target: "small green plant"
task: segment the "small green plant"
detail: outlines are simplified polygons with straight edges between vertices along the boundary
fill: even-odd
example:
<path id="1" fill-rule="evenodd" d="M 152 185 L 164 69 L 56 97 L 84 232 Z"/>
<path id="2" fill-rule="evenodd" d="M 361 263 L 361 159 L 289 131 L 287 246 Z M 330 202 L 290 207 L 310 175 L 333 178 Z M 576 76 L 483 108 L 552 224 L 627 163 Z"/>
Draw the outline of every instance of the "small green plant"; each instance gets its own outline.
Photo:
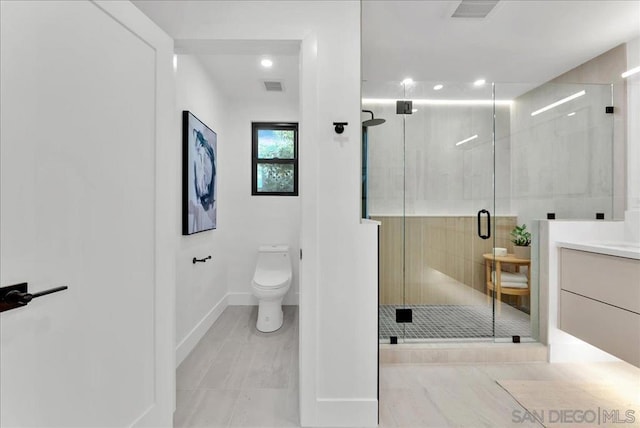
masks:
<path id="1" fill-rule="evenodd" d="M 512 242 L 517 246 L 529 246 L 531 242 L 531 233 L 526 230 L 526 223 L 521 226 L 516 225 L 512 231 L 511 230 Z"/>

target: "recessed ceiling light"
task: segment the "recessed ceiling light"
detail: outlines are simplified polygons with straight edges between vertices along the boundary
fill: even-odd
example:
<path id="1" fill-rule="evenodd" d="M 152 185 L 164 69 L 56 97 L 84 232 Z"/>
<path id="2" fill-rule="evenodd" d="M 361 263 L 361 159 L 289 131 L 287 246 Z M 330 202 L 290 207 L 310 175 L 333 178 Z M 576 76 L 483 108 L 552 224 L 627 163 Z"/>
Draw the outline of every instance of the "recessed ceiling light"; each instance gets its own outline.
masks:
<path id="1" fill-rule="evenodd" d="M 404 85 L 410 85 L 414 83 L 413 79 L 408 77 L 404 79 L 401 83 Z"/>
<path id="2" fill-rule="evenodd" d="M 626 78 L 639 72 L 640 72 L 640 66 L 633 68 L 621 74 L 622 79 L 623 78 Z"/>
<path id="3" fill-rule="evenodd" d="M 269 59 L 265 58 L 266 59 L 262 59 L 261 62 L 262 67 L 267 68 L 271 68 L 273 65 L 273 61 Z"/>
<path id="4" fill-rule="evenodd" d="M 443 87 L 443 85 L 442 84 L 438 84 L 434 86 L 433 89 L 437 91 L 442 89 Z"/>
<path id="5" fill-rule="evenodd" d="M 531 113 L 531 116 L 535 116 L 541 113 L 556 107 L 567 102 L 584 95 L 587 94 L 585 90 L 579 92 L 550 104 Z"/>
<path id="6" fill-rule="evenodd" d="M 483 86 L 486 82 L 486 80 L 484 79 L 479 79 L 474 82 L 474 86 L 478 87 Z"/>
<path id="7" fill-rule="evenodd" d="M 457 146 L 461 145 L 465 143 L 473 140 L 479 137 L 478 136 L 476 133 L 475 135 L 474 135 L 455 144 Z"/>
<path id="8" fill-rule="evenodd" d="M 567 115 L 568 116 L 570 117 L 575 115 L 576 113 L 577 112 L 572 112 Z"/>

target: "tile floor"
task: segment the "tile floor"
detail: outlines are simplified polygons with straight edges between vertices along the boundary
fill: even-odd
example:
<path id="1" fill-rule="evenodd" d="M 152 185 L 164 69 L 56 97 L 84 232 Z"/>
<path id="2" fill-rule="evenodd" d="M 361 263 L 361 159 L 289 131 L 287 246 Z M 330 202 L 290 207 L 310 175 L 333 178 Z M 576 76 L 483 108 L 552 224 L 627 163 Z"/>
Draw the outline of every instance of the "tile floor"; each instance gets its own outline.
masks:
<path id="1" fill-rule="evenodd" d="M 397 305 L 379 305 L 379 338 L 382 343 L 389 343 L 391 335 L 400 339 L 429 339 L 488 338 L 494 336 L 494 317 L 495 319 L 495 333 L 497 338 L 511 338 L 514 334 L 524 338 L 531 336 L 531 318 L 528 313 L 518 309 L 502 301 L 495 301 L 495 318 L 494 314 L 494 302 L 483 292 L 475 289 L 433 268 L 425 267 L 420 285 L 421 304 Z M 406 324 L 395 323 L 395 308 L 413 308 L 413 322 Z M 415 295 L 412 302 L 417 303 Z"/>
<path id="2" fill-rule="evenodd" d="M 502 306 L 500 314 L 496 314 L 494 324 L 493 307 L 486 305 L 410 305 L 405 307 L 412 309 L 413 315 L 411 323 L 395 323 L 395 308 L 402 308 L 406 306 L 379 305 L 379 339 L 385 343 L 389 343 L 389 336 L 407 339 L 442 339 L 465 338 L 490 338 L 494 336 L 494 326 L 496 338 L 503 338 L 518 335 L 522 337 L 531 337 L 530 319 L 529 315 L 500 302 Z"/>
<path id="3" fill-rule="evenodd" d="M 284 324 L 278 331 L 266 334 L 256 330 L 257 306 L 228 306 L 196 347 L 177 369 L 177 407 L 174 417 L 174 427 L 299 427 L 298 384 L 298 306 L 284 306 Z"/>
<path id="4" fill-rule="evenodd" d="M 298 307 L 284 307 L 285 323 L 279 331 L 268 334 L 259 333 L 255 328 L 257 308 L 249 306 L 233 306 L 227 308 L 207 333 L 203 339 L 177 370 L 177 407 L 174 419 L 176 427 L 299 427 L 298 382 Z M 606 379 L 610 382 L 631 385 L 631 390 L 640 391 L 640 369 L 624 363 L 573 364 L 525 363 L 466 364 L 383 364 L 380 368 L 380 428 L 417 428 L 462 426 L 473 427 L 519 427 L 542 426 L 535 423 L 514 421 L 514 411 L 522 415 L 526 411 L 495 381 L 508 380 L 589 381 Z M 571 397 L 562 397 L 565 402 L 571 402 Z"/>

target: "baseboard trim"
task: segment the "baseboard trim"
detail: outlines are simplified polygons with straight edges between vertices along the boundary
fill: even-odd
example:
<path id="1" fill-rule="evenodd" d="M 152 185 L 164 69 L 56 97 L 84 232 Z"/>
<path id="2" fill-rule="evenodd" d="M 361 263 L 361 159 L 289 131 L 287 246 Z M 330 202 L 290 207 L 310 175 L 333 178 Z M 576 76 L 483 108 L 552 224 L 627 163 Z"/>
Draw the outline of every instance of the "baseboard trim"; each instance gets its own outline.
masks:
<path id="1" fill-rule="evenodd" d="M 374 398 L 368 399 L 353 399 L 347 398 L 337 399 L 317 398 L 317 413 L 318 417 L 317 426 L 330 427 L 377 427 L 378 423 L 378 400 Z"/>
<path id="2" fill-rule="evenodd" d="M 258 301 L 256 297 L 251 293 L 245 292 L 227 292 L 229 306 L 246 306 L 244 305 L 253 306 L 258 305 Z M 294 293 L 288 292 L 283 301 L 283 305 L 299 305 L 299 293 Z"/>
<path id="3" fill-rule="evenodd" d="M 157 402 L 148 407 L 145 411 L 130 424 L 128 426 L 131 428 L 142 428 L 164 426 L 170 422 L 162 422 L 165 421 L 171 421 L 173 418 L 173 411 L 168 411 L 169 408 L 173 408 L 173 406 L 165 406 L 162 409 Z"/>
<path id="4" fill-rule="evenodd" d="M 222 313 L 226 307 L 230 305 L 229 300 L 229 292 L 203 317 L 203 318 L 187 335 L 176 347 L 176 368 L 180 365 L 183 360 L 187 357 Z"/>

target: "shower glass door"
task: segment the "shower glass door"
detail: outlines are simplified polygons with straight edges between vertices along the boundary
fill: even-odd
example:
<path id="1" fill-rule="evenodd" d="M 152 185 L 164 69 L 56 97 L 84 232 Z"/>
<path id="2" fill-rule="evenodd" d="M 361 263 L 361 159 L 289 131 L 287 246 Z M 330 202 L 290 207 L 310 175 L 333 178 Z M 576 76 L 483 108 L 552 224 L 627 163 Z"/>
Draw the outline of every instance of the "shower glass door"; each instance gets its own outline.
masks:
<path id="1" fill-rule="evenodd" d="M 404 84 L 407 97 L 413 101 L 411 114 L 404 115 L 405 127 L 405 260 L 405 302 L 413 311 L 413 323 L 407 325 L 405 340 L 434 340 L 491 339 L 494 335 L 494 301 L 486 294 L 485 257 L 491 255 L 494 244 L 497 221 L 494 204 L 494 169 L 493 120 L 494 110 L 491 83 L 476 87 L 473 83 L 429 82 Z"/>
<path id="2" fill-rule="evenodd" d="M 493 139 L 494 113 L 492 85 L 455 84 L 445 83 L 440 91 L 433 88 L 440 82 L 397 82 L 377 86 L 366 81 L 362 91 L 369 96 L 363 100 L 363 108 L 386 120 L 383 125 L 367 128 L 367 211 L 370 217 L 381 222 L 380 293 L 380 338 L 382 342 L 406 342 L 430 340 L 490 339 L 494 337 L 494 300 L 486 294 L 485 257 L 492 257 L 497 230 L 504 229 L 505 220 L 495 216 L 494 175 L 495 156 Z"/>

